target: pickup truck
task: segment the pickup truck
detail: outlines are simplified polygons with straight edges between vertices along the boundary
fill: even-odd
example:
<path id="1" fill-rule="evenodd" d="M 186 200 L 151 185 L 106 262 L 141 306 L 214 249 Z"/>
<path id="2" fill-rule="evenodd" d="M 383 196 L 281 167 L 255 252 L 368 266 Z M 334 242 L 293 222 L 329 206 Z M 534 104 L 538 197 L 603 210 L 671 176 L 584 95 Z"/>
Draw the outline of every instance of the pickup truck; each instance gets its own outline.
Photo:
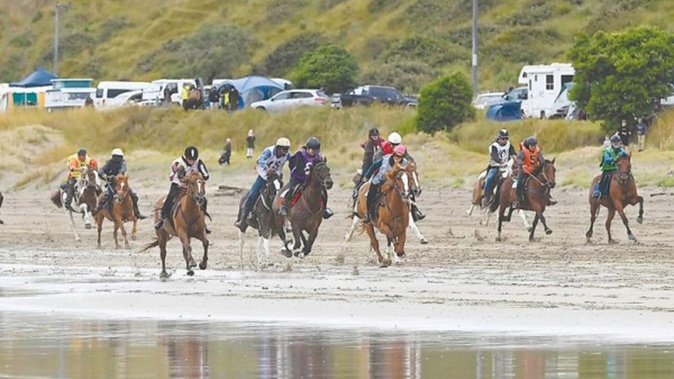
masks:
<path id="1" fill-rule="evenodd" d="M 418 103 L 418 98 L 407 96 L 397 89 L 393 87 L 370 85 L 365 85 L 346 91 L 339 96 L 339 103 L 333 103 L 334 107 L 339 108 L 343 106 L 368 105 L 375 103 L 380 103 L 399 106 L 410 107 L 416 107 Z"/>

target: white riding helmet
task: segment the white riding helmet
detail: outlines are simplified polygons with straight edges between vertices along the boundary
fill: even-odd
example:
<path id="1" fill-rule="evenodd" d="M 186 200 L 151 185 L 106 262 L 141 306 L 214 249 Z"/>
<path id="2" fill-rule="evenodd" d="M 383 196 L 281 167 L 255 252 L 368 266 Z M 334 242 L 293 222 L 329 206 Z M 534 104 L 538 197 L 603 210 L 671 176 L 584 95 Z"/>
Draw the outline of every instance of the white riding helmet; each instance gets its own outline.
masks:
<path id="1" fill-rule="evenodd" d="M 112 156 L 119 156 L 124 157 L 124 155 L 123 151 L 119 148 L 114 148 L 112 151 Z"/>
<path id="2" fill-rule="evenodd" d="M 276 142 L 276 146 L 290 148 L 290 141 L 289 139 L 284 137 L 279 137 Z"/>
<path id="3" fill-rule="evenodd" d="M 402 138 L 399 133 L 395 132 L 392 133 L 388 135 L 388 142 L 392 143 L 393 144 L 399 144 L 402 142 Z"/>

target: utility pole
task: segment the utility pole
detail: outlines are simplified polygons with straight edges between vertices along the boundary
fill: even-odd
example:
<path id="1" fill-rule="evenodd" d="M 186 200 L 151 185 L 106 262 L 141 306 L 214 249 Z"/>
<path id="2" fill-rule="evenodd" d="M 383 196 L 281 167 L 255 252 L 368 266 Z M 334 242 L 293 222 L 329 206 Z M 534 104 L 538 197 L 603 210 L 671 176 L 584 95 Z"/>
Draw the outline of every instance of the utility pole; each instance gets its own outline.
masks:
<path id="1" fill-rule="evenodd" d="M 61 7 L 61 3 L 57 2 L 55 6 L 55 23 L 54 46 L 54 54 L 53 73 L 58 76 L 58 59 L 59 37 L 59 15 Z"/>
<path id="2" fill-rule="evenodd" d="M 472 67 L 472 78 L 474 95 L 477 95 L 478 91 L 478 57 L 477 53 L 478 43 L 478 0 L 473 0 L 472 23 L 472 53 L 471 57 Z"/>

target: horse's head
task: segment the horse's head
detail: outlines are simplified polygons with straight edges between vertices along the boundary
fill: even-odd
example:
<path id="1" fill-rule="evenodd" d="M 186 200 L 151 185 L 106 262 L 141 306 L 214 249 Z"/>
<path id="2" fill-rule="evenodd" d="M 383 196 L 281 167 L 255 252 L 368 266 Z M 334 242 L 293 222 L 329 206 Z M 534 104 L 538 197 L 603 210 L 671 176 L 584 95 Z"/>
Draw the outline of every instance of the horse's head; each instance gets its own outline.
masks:
<path id="1" fill-rule="evenodd" d="M 627 153 L 629 154 L 619 157 L 616 163 L 617 170 L 616 171 L 619 180 L 621 184 L 626 184 L 631 177 L 631 154 Z"/>
<path id="2" fill-rule="evenodd" d="M 415 162 L 409 162 L 407 166 L 407 170 L 409 178 L 409 187 L 411 191 L 415 198 L 419 196 L 422 192 L 422 188 L 419 181 L 419 177 L 416 164 Z"/>
<path id="3" fill-rule="evenodd" d="M 409 163 L 405 166 L 403 166 L 399 163 L 395 163 L 390 171 L 385 174 L 386 179 L 386 183 L 399 192 L 402 197 L 406 199 L 410 197 L 411 193 L 412 183 L 413 179 L 411 174 L 414 169 L 413 163 Z"/>
<path id="4" fill-rule="evenodd" d="M 544 183 L 551 188 L 554 188 L 556 184 L 556 169 L 554 165 L 556 157 L 551 161 L 546 159 L 543 163 L 542 166 L 541 174 L 544 179 Z"/>
<path id="5" fill-rule="evenodd" d="M 93 186 L 94 187 L 98 186 L 98 180 L 99 182 L 98 174 L 97 170 L 93 168 L 87 168 L 83 175 L 87 187 Z"/>
<path id="6" fill-rule="evenodd" d="M 311 168 L 310 175 L 310 180 L 317 180 L 320 184 L 322 188 L 327 190 L 331 189 L 334 183 L 331 177 L 330 173 L 330 169 L 327 165 L 327 159 L 323 157 L 323 159 L 313 164 Z"/>
<path id="7" fill-rule="evenodd" d="M 128 175 L 120 174 L 115 177 L 114 198 L 116 202 L 121 203 L 129 194 Z"/>
<path id="8" fill-rule="evenodd" d="M 263 191 L 263 195 L 268 198 L 272 198 L 276 193 L 283 185 L 281 178 L 275 170 L 270 170 L 267 175 L 267 183 Z"/>
<path id="9" fill-rule="evenodd" d="M 197 172 L 191 172 L 184 180 L 187 184 L 187 193 L 199 206 L 203 205 L 206 199 L 206 195 L 205 182 L 201 173 Z"/>

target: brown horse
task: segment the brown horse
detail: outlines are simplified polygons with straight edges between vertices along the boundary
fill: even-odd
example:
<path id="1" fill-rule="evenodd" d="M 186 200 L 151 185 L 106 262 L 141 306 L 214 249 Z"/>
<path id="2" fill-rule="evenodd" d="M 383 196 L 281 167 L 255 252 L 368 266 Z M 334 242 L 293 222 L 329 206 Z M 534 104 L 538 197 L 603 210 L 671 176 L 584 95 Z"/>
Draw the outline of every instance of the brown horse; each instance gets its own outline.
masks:
<path id="1" fill-rule="evenodd" d="M 404 247 L 406 240 L 406 230 L 409 224 L 410 214 L 409 198 L 410 194 L 410 175 L 404 175 L 416 169 L 411 161 L 404 167 L 399 164 L 395 164 L 392 170 L 386 173 L 386 180 L 381 187 L 382 201 L 378 203 L 379 215 L 377 219 L 362 225 L 369 237 L 372 249 L 376 252 L 378 260 L 382 267 L 388 267 L 391 263 L 390 247 L 394 247 L 396 263 L 405 254 Z M 367 211 L 367 201 L 366 196 L 369 190 L 370 182 L 363 184 L 359 192 L 357 203 L 357 213 L 359 218 L 363 219 Z M 387 237 L 387 259 L 383 257 L 379 249 L 379 243 L 375 234 L 375 227 Z"/>
<path id="2" fill-rule="evenodd" d="M 554 165 L 555 159 L 551 160 L 546 160 L 536 168 L 530 175 L 526 176 L 523 182 L 516 185 L 525 185 L 524 204 L 520 204 L 517 209 L 534 211 L 536 214 L 530 232 L 529 241 L 534 241 L 534 233 L 539 220 L 541 221 L 545 229 L 545 233 L 549 235 L 553 232 L 547 225 L 543 213 L 549 201 L 550 195 L 550 190 L 555 187 L 555 179 L 556 169 Z M 517 197 L 515 189 L 513 187 L 513 178 L 509 177 L 504 180 L 500 187 L 500 194 L 498 198 L 498 203 L 493 203 L 490 209 L 495 210 L 497 206 L 500 207 L 499 212 L 498 234 L 496 240 L 501 242 L 502 221 L 509 221 L 514 209 L 512 205 L 515 201 Z M 504 216 L 506 208 L 509 208 L 508 217 Z"/>
<path id="3" fill-rule="evenodd" d="M 245 232 L 249 226 L 258 230 L 259 238 L 256 252 L 258 266 L 271 265 L 270 249 L 269 240 L 277 233 L 285 242 L 284 218 L 272 210 L 272 205 L 276 194 L 283 186 L 281 180 L 273 169 L 269 171 L 267 179 L 267 185 L 261 190 L 258 198 L 255 202 L 252 209 L 252 213 L 256 222 L 250 225 L 243 219 L 239 228 L 239 247 L 241 267 L 244 265 L 243 251 L 245 240 Z M 243 218 L 244 206 L 248 193 L 247 191 L 242 197 L 239 204 L 239 219 Z"/>
<path id="4" fill-rule="evenodd" d="M 183 255 L 186 262 L 187 275 L 194 275 L 193 269 L 197 265 L 192 255 L 191 238 L 199 239 L 202 243 L 204 252 L 199 268 L 203 270 L 207 268 L 209 242 L 205 229 L 205 215 L 201 208 L 206 199 L 205 181 L 199 172 L 192 172 L 182 180 L 187 186 L 178 197 L 171 212 L 171 217 L 164 224 L 163 228 L 156 231 L 157 239 L 145 247 L 142 252 L 159 245 L 162 268 L 160 278 L 168 278 L 165 265 L 167 241 L 173 236 L 178 236 L 183 246 Z M 162 196 L 157 202 L 155 208 L 155 223 L 159 220 L 161 209 L 166 197 Z"/>
<path id="5" fill-rule="evenodd" d="M 334 185 L 330 175 L 330 169 L 327 165 L 326 158 L 313 164 L 311 167 L 308 180 L 305 186 L 300 189 L 301 193 L 297 201 L 290 210 L 286 218 L 291 227 L 294 238 L 294 245 L 291 251 L 288 247 L 289 241 L 284 238 L 284 252 L 287 257 L 295 256 L 304 257 L 310 253 L 314 242 L 323 219 L 323 212 L 326 207 L 326 198 L 324 194 Z M 274 213 L 278 213 L 280 206 L 280 197 L 283 191 L 279 191 L 275 197 L 272 209 Z M 305 236 L 305 231 L 309 236 Z"/>
<path id="6" fill-rule="evenodd" d="M 120 228 L 124 239 L 124 247 L 128 249 L 129 245 L 126 231 L 123 225 L 124 222 L 129 221 L 133 222 L 131 239 L 135 240 L 137 231 L 137 220 L 133 207 L 133 203 L 130 194 L 130 188 L 128 182 L 128 176 L 120 174 L 115 177 L 114 196 L 108 201 L 114 201 L 110 210 L 106 207 L 96 214 L 95 219 L 97 224 L 98 236 L 98 247 L 101 248 L 101 235 L 103 220 L 108 219 L 114 223 L 114 229 L 113 234 L 115 242 L 115 248 L 119 248 L 118 235 L 118 231 Z M 98 201 L 102 201 L 102 194 Z"/>
<path id="7" fill-rule="evenodd" d="M 96 169 L 85 166 L 80 169 L 80 174 L 75 184 L 74 193 L 72 204 L 74 204 L 73 209 L 79 209 L 75 212 L 82 214 L 86 229 L 91 229 L 91 211 L 97 208 L 98 198 L 101 192 L 99 184 L 100 180 Z M 59 208 L 63 208 L 68 217 L 71 228 L 77 242 L 82 241 L 76 229 L 72 211 L 63 206 L 67 197 L 66 188 L 60 188 L 52 194 L 51 201 Z"/>
<path id="8" fill-rule="evenodd" d="M 617 210 L 626 228 L 629 240 L 636 242 L 637 240 L 632 233 L 629 227 L 627 218 L 624 212 L 624 208 L 628 205 L 635 205 L 639 202 L 639 214 L 636 221 L 640 224 L 643 222 L 643 198 L 638 195 L 636 185 L 631 170 L 631 154 L 626 156 L 619 158 L 617 162 L 617 169 L 612 175 L 609 181 L 609 191 L 608 196 L 602 196 L 598 199 L 593 197 L 593 190 L 600 180 L 602 175 L 596 176 L 591 182 L 589 198 L 591 218 L 591 224 L 589 229 L 586 233 L 587 242 L 591 242 L 591 238 L 593 234 L 593 225 L 599 213 L 600 206 L 605 206 L 608 210 L 608 214 L 605 226 L 607 231 L 609 243 L 617 243 L 612 239 L 610 229 L 612 220 Z"/>

